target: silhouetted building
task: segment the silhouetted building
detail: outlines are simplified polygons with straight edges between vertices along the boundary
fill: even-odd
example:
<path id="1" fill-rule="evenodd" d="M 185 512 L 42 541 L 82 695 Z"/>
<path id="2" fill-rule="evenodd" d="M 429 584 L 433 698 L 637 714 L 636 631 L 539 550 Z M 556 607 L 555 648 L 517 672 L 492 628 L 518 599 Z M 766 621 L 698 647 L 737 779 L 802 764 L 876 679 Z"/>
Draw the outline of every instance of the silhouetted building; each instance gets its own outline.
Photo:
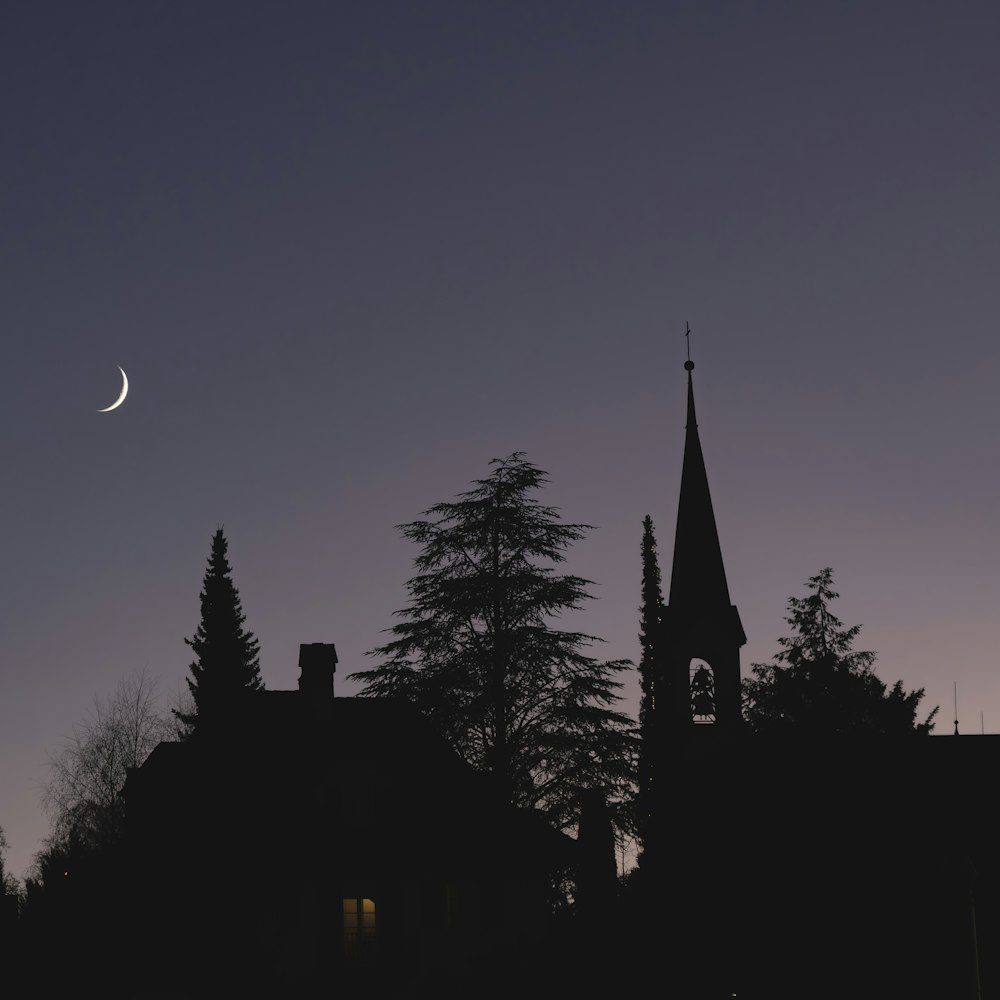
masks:
<path id="1" fill-rule="evenodd" d="M 688 362 L 687 424 L 669 597 L 657 642 L 652 716 L 647 747 L 652 773 L 651 842 L 645 844 L 628 899 L 637 930 L 636 967 L 679 997 L 804 998 L 1000 998 L 1000 866 L 996 842 L 1000 819 L 992 784 L 1000 773 L 1000 737 L 820 737 L 804 732 L 767 738 L 748 732 L 741 718 L 739 651 L 747 639 L 730 595 L 695 416 L 692 363 Z"/>
<path id="2" fill-rule="evenodd" d="M 687 361 L 687 423 L 668 602 L 663 613 L 663 632 L 659 644 L 664 651 L 662 697 L 656 713 L 664 715 L 671 729 L 685 731 L 694 725 L 713 724 L 712 735 L 742 727 L 739 650 L 747 642 L 738 611 L 731 601 L 696 418 L 692 376 L 693 362 Z"/>
<path id="3" fill-rule="evenodd" d="M 358 995 L 436 995 L 461 983 L 462 976 L 500 961 L 505 971 L 533 961 L 549 932 L 551 885 L 575 863 L 575 841 L 552 829 L 537 815 L 497 804 L 484 778 L 465 764 L 409 705 L 378 699 L 333 697 L 336 651 L 332 643 L 301 646 L 299 690 L 247 692 L 215 727 L 181 743 L 161 743 L 125 783 L 134 927 L 128 954 L 132 963 L 155 972 L 161 986 L 199 986 L 212 995 L 323 993 L 355 987 Z"/>

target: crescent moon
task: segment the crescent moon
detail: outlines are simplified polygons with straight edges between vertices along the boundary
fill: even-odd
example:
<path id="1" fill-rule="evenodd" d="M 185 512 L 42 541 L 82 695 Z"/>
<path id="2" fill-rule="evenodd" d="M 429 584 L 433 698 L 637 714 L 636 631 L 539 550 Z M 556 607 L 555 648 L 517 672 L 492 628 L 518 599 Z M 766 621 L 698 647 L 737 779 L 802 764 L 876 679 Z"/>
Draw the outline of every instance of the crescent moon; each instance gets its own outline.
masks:
<path id="1" fill-rule="evenodd" d="M 128 392 L 128 379 L 123 369 L 118 366 L 122 376 L 122 386 L 120 394 L 115 402 L 108 407 L 99 410 L 96 412 L 108 412 L 115 409 L 121 405 L 125 399 Z"/>

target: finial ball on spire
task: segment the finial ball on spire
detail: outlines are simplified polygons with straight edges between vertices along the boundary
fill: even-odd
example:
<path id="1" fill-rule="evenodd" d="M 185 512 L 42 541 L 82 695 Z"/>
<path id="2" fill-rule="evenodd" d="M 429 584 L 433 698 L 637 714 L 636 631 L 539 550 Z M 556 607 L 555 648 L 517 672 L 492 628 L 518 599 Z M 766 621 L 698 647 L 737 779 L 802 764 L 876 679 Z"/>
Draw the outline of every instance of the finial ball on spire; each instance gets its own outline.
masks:
<path id="1" fill-rule="evenodd" d="M 693 361 L 687 360 L 684 364 L 684 368 L 689 372 L 693 370 L 695 366 Z"/>

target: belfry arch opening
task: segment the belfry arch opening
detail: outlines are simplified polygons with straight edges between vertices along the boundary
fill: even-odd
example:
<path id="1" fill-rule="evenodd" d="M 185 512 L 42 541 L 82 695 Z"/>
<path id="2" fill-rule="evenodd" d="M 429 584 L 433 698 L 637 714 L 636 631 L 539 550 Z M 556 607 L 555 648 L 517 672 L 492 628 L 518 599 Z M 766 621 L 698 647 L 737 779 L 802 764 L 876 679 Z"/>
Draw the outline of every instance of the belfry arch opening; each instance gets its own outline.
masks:
<path id="1" fill-rule="evenodd" d="M 700 725 L 713 724 L 717 722 L 715 670 L 707 661 L 699 658 L 693 658 L 689 665 L 689 682 L 691 717 L 693 722 Z"/>

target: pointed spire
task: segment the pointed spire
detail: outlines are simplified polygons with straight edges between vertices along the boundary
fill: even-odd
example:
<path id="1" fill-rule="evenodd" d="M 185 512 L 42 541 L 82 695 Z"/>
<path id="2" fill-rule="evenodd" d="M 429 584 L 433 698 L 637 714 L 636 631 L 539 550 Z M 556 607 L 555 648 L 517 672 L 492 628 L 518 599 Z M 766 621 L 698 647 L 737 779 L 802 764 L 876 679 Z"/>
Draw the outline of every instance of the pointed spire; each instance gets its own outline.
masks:
<path id="1" fill-rule="evenodd" d="M 668 604 L 663 609 L 663 677 L 658 682 L 657 704 L 665 704 L 666 730 L 683 739 L 696 729 L 731 733 L 742 732 L 739 650 L 747 641 L 737 608 L 731 603 L 697 424 L 692 375 L 694 364 L 689 357 L 684 365 L 688 380 L 686 433 Z"/>
<path id="2" fill-rule="evenodd" d="M 688 379 L 686 435 L 669 597 L 669 605 L 673 607 L 695 607 L 704 610 L 730 607 L 730 598 L 696 419 L 692 374 L 694 363 L 688 358 L 684 365 Z"/>

